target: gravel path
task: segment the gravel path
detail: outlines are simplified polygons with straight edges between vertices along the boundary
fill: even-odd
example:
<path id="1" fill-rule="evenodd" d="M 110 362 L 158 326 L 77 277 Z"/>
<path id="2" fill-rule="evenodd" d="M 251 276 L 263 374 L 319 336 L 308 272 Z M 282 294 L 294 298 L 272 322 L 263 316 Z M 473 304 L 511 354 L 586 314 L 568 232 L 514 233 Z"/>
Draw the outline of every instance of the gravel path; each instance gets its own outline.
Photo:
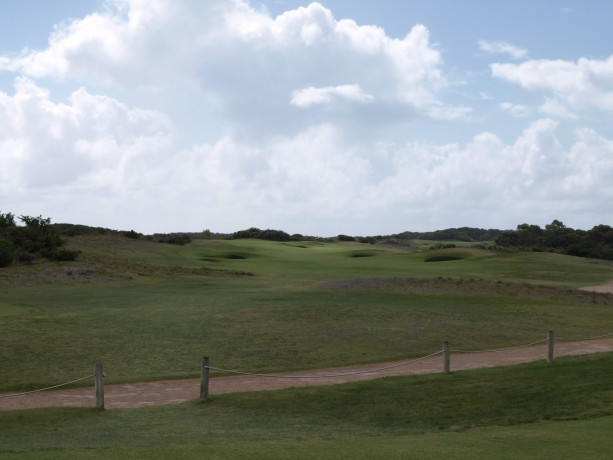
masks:
<path id="1" fill-rule="evenodd" d="M 271 390 L 293 387 L 337 384 L 355 381 L 368 380 L 387 376 L 435 373 L 444 371 L 441 354 L 417 361 L 407 362 L 386 363 L 278 374 L 281 378 L 241 375 L 225 377 L 214 377 L 210 379 L 209 394 L 214 395 L 226 393 Z M 105 390 L 105 405 L 107 409 L 140 407 L 180 403 L 199 398 L 200 379 L 190 379 L 115 385 L 106 385 Z M 0 410 L 12 410 L 47 407 L 95 407 L 95 395 L 93 387 L 42 392 L 13 397 L 0 398 Z M 501 351 L 489 351 L 477 353 L 456 353 L 451 356 L 451 371 L 509 365 L 546 359 L 547 348 L 544 344 Z M 579 355 L 613 351 L 613 338 L 595 340 L 555 343 L 555 356 Z M 304 375 L 322 377 L 320 378 L 299 378 Z M 397 366 L 384 370 L 375 370 L 386 366 Z M 356 372 L 366 372 L 361 374 L 345 375 Z"/>

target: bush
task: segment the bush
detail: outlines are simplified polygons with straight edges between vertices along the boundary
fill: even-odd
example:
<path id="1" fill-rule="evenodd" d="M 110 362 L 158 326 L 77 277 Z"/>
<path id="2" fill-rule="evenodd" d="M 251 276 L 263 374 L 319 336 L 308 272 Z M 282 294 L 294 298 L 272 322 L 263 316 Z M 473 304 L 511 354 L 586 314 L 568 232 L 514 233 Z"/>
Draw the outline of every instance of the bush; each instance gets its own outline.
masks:
<path id="1" fill-rule="evenodd" d="M 54 261 L 74 261 L 78 258 L 79 252 L 78 250 L 74 250 L 62 248 L 51 252 L 51 253 L 47 254 L 47 258 Z"/>
<path id="2" fill-rule="evenodd" d="M 337 236 L 337 239 L 340 241 L 355 241 L 355 238 L 351 236 L 341 234 Z"/>
<path id="3" fill-rule="evenodd" d="M 450 261 L 461 260 L 464 258 L 459 256 L 445 255 L 435 255 L 429 257 L 424 260 L 424 262 L 441 262 Z"/>
<path id="4" fill-rule="evenodd" d="M 14 216 L 10 213 L 6 214 L 0 212 L 0 267 L 5 267 L 16 261 L 24 263 L 31 263 L 40 257 L 44 257 L 54 260 L 75 260 L 79 252 L 60 249 L 64 243 L 56 227 L 52 226 L 49 218 L 26 216 L 19 216 L 19 220 L 25 225 L 20 226 L 16 224 Z"/>
<path id="5" fill-rule="evenodd" d="M 4 239 L 0 239 L 0 267 L 6 267 L 12 264 L 15 257 L 15 251 L 14 246 L 10 240 Z"/>
<path id="6" fill-rule="evenodd" d="M 265 230 L 261 230 L 257 228 L 253 227 L 246 230 L 238 231 L 233 234 L 233 239 L 260 239 L 272 241 L 286 242 L 292 240 L 289 234 L 283 231 L 270 229 Z"/>
<path id="7" fill-rule="evenodd" d="M 186 244 L 191 243 L 191 236 L 184 234 L 173 233 L 171 234 L 155 234 L 153 237 L 153 241 L 159 243 L 169 244 L 180 245 L 182 246 Z"/>
<path id="8" fill-rule="evenodd" d="M 22 263 L 29 264 L 33 263 L 38 257 L 37 254 L 32 253 L 25 251 L 19 248 L 16 252 L 16 259 L 17 261 Z"/>
<path id="9" fill-rule="evenodd" d="M 123 236 L 127 238 L 134 239 L 138 239 L 143 235 L 132 230 L 129 231 L 122 231 L 119 233 Z"/>

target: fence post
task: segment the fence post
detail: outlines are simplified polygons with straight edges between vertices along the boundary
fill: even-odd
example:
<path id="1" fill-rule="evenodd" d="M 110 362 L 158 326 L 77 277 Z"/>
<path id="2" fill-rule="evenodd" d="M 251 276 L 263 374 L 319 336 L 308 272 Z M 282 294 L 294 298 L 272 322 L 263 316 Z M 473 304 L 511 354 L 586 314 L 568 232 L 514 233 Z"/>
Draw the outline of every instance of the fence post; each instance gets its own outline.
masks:
<path id="1" fill-rule="evenodd" d="M 444 372 L 446 373 L 450 373 L 450 352 L 449 343 L 450 342 L 447 341 L 443 342 L 443 354 Z"/>
<path id="2" fill-rule="evenodd" d="M 201 401 L 207 401 L 208 397 L 209 389 L 209 357 L 203 356 L 201 363 L 201 375 L 200 398 Z"/>
<path id="3" fill-rule="evenodd" d="M 104 391 L 104 379 L 105 375 L 103 371 L 103 367 L 101 363 L 95 363 L 95 382 L 96 404 L 96 408 L 103 409 L 105 408 Z"/>
<path id="4" fill-rule="evenodd" d="M 547 345 L 548 345 L 547 350 L 547 364 L 552 364 L 554 360 L 554 346 L 555 338 L 554 331 L 549 330 L 548 334 Z"/>

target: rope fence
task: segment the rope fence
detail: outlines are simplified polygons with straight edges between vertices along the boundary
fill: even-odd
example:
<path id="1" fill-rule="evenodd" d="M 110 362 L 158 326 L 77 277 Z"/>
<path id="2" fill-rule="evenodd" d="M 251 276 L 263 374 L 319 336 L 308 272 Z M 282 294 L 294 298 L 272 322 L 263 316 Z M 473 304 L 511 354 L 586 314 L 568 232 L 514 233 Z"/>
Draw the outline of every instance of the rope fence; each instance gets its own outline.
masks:
<path id="1" fill-rule="evenodd" d="M 580 339 L 574 338 L 562 338 L 558 337 L 557 340 L 560 341 L 570 341 L 568 342 L 577 341 L 581 341 L 594 340 L 613 336 L 613 332 L 610 333 L 598 336 L 591 337 L 585 338 L 578 338 Z"/>
<path id="2" fill-rule="evenodd" d="M 443 355 L 443 370 L 446 374 L 451 372 L 450 357 L 452 352 L 464 354 L 494 353 L 511 351 L 535 346 L 541 344 L 547 344 L 547 363 L 552 365 L 554 354 L 554 344 L 556 340 L 561 341 L 585 341 L 599 339 L 613 336 L 613 332 L 593 337 L 573 339 L 569 339 L 555 338 L 554 332 L 550 330 L 547 337 L 530 343 L 516 346 L 501 348 L 481 350 L 466 350 L 454 348 L 450 348 L 448 342 L 443 342 L 442 350 L 417 358 L 386 366 L 371 368 L 353 372 L 344 372 L 328 374 L 308 374 L 298 375 L 276 374 L 267 374 L 215 367 L 209 365 L 209 357 L 202 357 L 201 374 L 201 394 L 200 399 L 205 402 L 208 398 L 208 392 L 210 371 L 215 371 L 223 373 L 275 379 L 321 379 L 366 374 L 387 370 L 404 366 L 439 355 Z"/>
<path id="3" fill-rule="evenodd" d="M 465 350 L 453 348 L 450 351 L 458 353 L 467 353 L 465 354 L 474 353 L 500 352 L 501 352 L 514 350 L 524 348 L 530 347 L 542 343 L 546 343 L 548 339 L 547 338 L 540 340 L 528 344 L 510 347 L 504 348 L 495 349 L 479 350 Z"/>
<path id="4" fill-rule="evenodd" d="M 56 389 L 77 383 L 93 378 L 94 378 L 94 382 L 96 397 L 96 407 L 104 410 L 104 379 L 107 375 L 103 372 L 103 368 L 100 363 L 96 363 L 94 367 L 94 373 L 90 375 L 63 383 L 34 390 L 17 393 L 0 395 L 0 399 L 19 397 Z"/>
<path id="5" fill-rule="evenodd" d="M 318 379 L 340 377 L 365 374 L 387 370 L 407 365 L 411 363 L 426 359 L 443 353 L 440 351 L 422 357 L 387 366 L 359 371 L 342 373 L 328 374 L 298 375 L 263 374 L 217 368 L 211 366 L 207 366 L 208 369 L 227 373 L 263 377 L 267 378 L 288 379 Z"/>
<path id="6" fill-rule="evenodd" d="M 16 397 L 50 390 L 66 386 L 86 380 L 95 377 L 95 374 L 93 374 L 88 376 L 68 382 L 43 388 L 24 392 L 4 395 L 0 395 L 0 399 L 7 398 Z"/>
<path id="7" fill-rule="evenodd" d="M 448 342 L 444 342 L 441 350 L 416 358 L 388 365 L 348 372 L 303 374 L 292 375 L 288 374 L 270 374 L 251 372 L 210 366 L 208 357 L 203 357 L 201 365 L 201 378 L 200 399 L 205 402 L 208 398 L 209 376 L 211 371 L 224 373 L 274 379 L 321 379 L 351 376 L 379 372 L 401 367 L 443 354 L 443 371 L 448 374 L 451 370 L 450 359 L 451 353 L 470 354 L 503 352 L 532 347 L 543 343 L 547 343 L 547 363 L 552 364 L 554 355 L 554 345 L 555 341 L 576 342 L 601 339 L 613 336 L 613 332 L 596 336 L 583 338 L 565 338 L 555 337 L 553 331 L 549 331 L 547 338 L 522 345 L 502 348 L 479 350 L 466 350 L 455 348 L 450 348 Z M 0 399 L 13 398 L 56 389 L 84 381 L 93 378 L 95 379 L 96 407 L 104 410 L 104 380 L 106 376 L 100 363 L 96 363 L 93 374 L 63 383 L 34 390 L 11 394 L 0 395 Z"/>

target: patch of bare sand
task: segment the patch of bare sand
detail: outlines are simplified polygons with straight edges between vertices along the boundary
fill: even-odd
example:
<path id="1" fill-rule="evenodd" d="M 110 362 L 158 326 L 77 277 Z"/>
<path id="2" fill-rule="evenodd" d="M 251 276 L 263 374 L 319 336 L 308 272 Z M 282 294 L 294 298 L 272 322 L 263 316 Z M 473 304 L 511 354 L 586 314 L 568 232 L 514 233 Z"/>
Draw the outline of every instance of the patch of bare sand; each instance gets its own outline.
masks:
<path id="1" fill-rule="evenodd" d="M 607 283 L 602 285 L 590 286 L 580 288 L 580 290 L 592 292 L 602 293 L 606 293 L 608 294 L 613 293 L 613 281 L 611 281 Z"/>

